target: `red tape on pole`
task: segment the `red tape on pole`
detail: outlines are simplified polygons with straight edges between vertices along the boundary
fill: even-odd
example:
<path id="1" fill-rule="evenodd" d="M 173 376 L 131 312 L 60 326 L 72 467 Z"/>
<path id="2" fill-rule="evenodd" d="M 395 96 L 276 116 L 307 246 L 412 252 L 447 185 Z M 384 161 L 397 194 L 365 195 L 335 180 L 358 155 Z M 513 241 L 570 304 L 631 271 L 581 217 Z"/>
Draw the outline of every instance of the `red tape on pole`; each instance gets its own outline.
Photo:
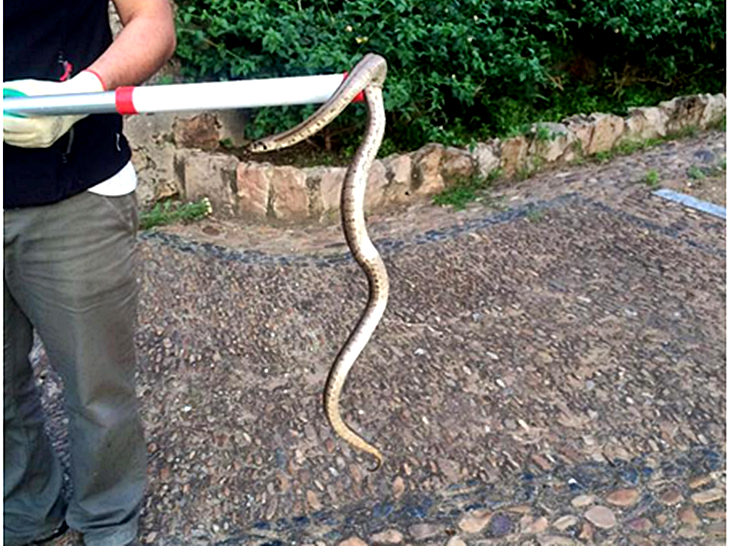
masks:
<path id="1" fill-rule="evenodd" d="M 129 115 L 138 114 L 133 102 L 132 95 L 135 87 L 120 87 L 115 90 L 115 105 L 118 113 L 124 115 Z"/>

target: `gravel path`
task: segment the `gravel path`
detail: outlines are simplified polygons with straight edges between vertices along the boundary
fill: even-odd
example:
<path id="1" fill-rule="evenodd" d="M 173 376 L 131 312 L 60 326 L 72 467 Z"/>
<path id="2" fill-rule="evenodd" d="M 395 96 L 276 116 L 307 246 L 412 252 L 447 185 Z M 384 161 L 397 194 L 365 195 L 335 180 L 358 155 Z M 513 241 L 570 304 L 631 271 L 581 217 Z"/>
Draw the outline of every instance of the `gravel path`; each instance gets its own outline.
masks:
<path id="1" fill-rule="evenodd" d="M 150 488 L 143 518 L 143 543 L 164 545 L 403 544 L 422 545 L 725 544 L 725 222 L 653 196 L 644 181 L 647 169 L 656 169 L 662 180 L 696 180 L 686 173 L 695 161 L 718 170 L 724 168 L 724 133 L 708 133 L 598 165 L 583 165 L 493 190 L 489 198 L 460 212 L 420 205 L 369 219 L 391 275 L 391 300 L 383 322 L 351 374 L 343 398 L 344 418 L 385 453 L 385 467 L 374 475 L 365 470 L 370 463 L 332 436 L 320 407 L 323 384 L 331 362 L 365 303 L 365 279 L 342 247 L 337 225 L 288 231 L 236 225 L 216 219 L 142 236 L 140 242 L 139 388 L 148 438 Z M 65 450 L 59 381 L 39 347 L 35 355 L 58 448 Z M 713 169 L 714 181 L 703 179 L 724 201 L 723 181 Z M 77 544 L 73 535 L 57 544 Z"/>

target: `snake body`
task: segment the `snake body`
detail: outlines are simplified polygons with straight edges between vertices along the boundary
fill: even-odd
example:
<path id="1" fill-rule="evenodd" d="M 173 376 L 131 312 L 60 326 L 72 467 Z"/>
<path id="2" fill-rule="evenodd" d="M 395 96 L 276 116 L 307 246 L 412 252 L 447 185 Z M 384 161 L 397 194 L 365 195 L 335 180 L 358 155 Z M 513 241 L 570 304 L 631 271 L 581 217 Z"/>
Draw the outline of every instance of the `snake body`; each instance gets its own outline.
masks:
<path id="1" fill-rule="evenodd" d="M 386 268 L 377 250 L 368 236 L 364 216 L 365 191 L 370 169 L 382 141 L 385 127 L 385 114 L 382 97 L 382 88 L 388 68 L 383 57 L 369 53 L 355 67 L 332 96 L 309 118 L 288 131 L 253 142 L 250 149 L 254 152 L 266 152 L 289 147 L 317 133 L 339 115 L 363 90 L 369 113 L 366 133 L 346 173 L 341 194 L 341 221 L 347 244 L 354 258 L 366 275 L 369 283 L 369 296 L 366 308 L 338 354 L 328 376 L 324 392 L 324 409 L 330 425 L 339 436 L 355 448 L 371 455 L 376 459 L 375 470 L 382 464 L 383 457 L 380 451 L 353 431 L 342 419 L 339 403 L 342 390 L 350 370 L 380 321 L 387 305 L 389 284 Z"/>

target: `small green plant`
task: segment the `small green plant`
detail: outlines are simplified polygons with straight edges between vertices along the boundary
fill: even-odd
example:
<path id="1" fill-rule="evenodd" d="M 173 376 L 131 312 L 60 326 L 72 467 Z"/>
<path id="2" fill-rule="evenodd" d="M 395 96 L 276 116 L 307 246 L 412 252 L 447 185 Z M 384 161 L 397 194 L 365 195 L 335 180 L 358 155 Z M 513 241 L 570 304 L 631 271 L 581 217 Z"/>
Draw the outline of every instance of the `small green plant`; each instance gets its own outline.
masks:
<path id="1" fill-rule="evenodd" d="M 546 212 L 541 209 L 532 209 L 526 213 L 526 217 L 529 222 L 534 223 L 538 223 L 546 217 Z"/>
<path id="2" fill-rule="evenodd" d="M 595 153 L 593 157 L 597 161 L 601 163 L 607 162 L 615 156 L 615 152 L 613 150 L 609 150 L 607 151 L 603 151 Z"/>
<path id="3" fill-rule="evenodd" d="M 699 131 L 698 127 L 694 125 L 688 125 L 690 126 L 683 127 L 674 134 L 673 137 L 675 139 L 696 137 L 698 135 Z"/>
<path id="4" fill-rule="evenodd" d="M 606 162 L 618 156 L 630 154 L 656 145 L 661 143 L 680 138 L 677 134 L 660 138 L 652 138 L 645 140 L 640 140 L 624 141 L 618 144 L 613 148 L 609 150 L 595 153 L 587 159 L 602 163 Z M 586 159 L 582 156 L 578 156 L 571 163 L 579 165 L 585 163 Z M 580 144 L 578 140 L 572 145 Z"/>
<path id="5" fill-rule="evenodd" d="M 169 85 L 174 83 L 174 79 L 172 75 L 166 74 L 161 76 L 160 76 L 157 82 L 158 85 Z"/>
<path id="6" fill-rule="evenodd" d="M 529 167 L 525 165 L 517 169 L 516 173 L 516 179 L 520 181 L 523 181 L 531 177 L 532 171 Z"/>
<path id="7" fill-rule="evenodd" d="M 219 142 L 220 146 L 224 148 L 225 149 L 229 150 L 234 148 L 234 144 L 231 138 L 226 137 L 226 138 L 221 139 Z"/>
<path id="8" fill-rule="evenodd" d="M 694 180 L 701 180 L 706 178 L 706 174 L 702 169 L 695 165 L 692 166 L 687 169 L 687 175 Z"/>
<path id="9" fill-rule="evenodd" d="M 455 210 L 460 210 L 464 209 L 467 203 L 474 201 L 479 197 L 479 193 L 488 188 L 491 184 L 491 180 L 478 175 L 475 175 L 468 178 L 461 178 L 456 180 L 454 184 L 432 197 L 432 202 L 437 205 L 442 206 L 452 206 Z"/>
<path id="10" fill-rule="evenodd" d="M 495 168 L 497 169 L 491 170 L 487 176 L 487 183 L 491 183 L 501 178 L 504 174 L 503 169 L 499 168 Z"/>
<path id="11" fill-rule="evenodd" d="M 170 224 L 176 222 L 190 222 L 201 219 L 212 213 L 212 207 L 208 198 L 204 198 L 197 202 L 181 203 L 168 200 L 162 202 L 157 202 L 151 210 L 140 213 L 140 228 L 144 230 L 150 229 L 157 226 Z"/>
<path id="12" fill-rule="evenodd" d="M 658 139 L 648 139 L 646 140 L 632 140 L 620 142 L 614 149 L 616 155 L 628 155 L 635 152 L 643 150 L 660 142 L 662 142 Z"/>
<path id="13" fill-rule="evenodd" d="M 645 177 L 645 182 L 649 187 L 653 188 L 659 186 L 659 173 L 654 169 L 650 169 L 647 173 Z"/>
<path id="14" fill-rule="evenodd" d="M 546 142 L 552 140 L 553 135 L 550 129 L 543 125 L 539 125 L 535 133 L 535 140 L 542 142 Z"/>

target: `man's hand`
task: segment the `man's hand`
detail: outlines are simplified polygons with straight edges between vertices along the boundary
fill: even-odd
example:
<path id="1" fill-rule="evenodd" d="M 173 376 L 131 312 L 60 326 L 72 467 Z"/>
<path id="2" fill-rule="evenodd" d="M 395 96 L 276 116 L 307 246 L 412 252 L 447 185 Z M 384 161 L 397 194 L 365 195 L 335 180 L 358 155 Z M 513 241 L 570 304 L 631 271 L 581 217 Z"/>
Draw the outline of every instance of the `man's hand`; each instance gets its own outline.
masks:
<path id="1" fill-rule="evenodd" d="M 3 141 L 10 145 L 26 148 L 47 148 L 51 146 L 73 126 L 76 122 L 85 117 L 84 115 L 58 116 L 16 117 L 3 115 Z M 28 96 L 70 94 L 99 92 L 104 91 L 104 86 L 98 77 L 92 72 L 84 71 L 66 82 L 58 82 L 28 79 L 3 82 L 3 90 L 8 89 L 16 91 Z"/>

